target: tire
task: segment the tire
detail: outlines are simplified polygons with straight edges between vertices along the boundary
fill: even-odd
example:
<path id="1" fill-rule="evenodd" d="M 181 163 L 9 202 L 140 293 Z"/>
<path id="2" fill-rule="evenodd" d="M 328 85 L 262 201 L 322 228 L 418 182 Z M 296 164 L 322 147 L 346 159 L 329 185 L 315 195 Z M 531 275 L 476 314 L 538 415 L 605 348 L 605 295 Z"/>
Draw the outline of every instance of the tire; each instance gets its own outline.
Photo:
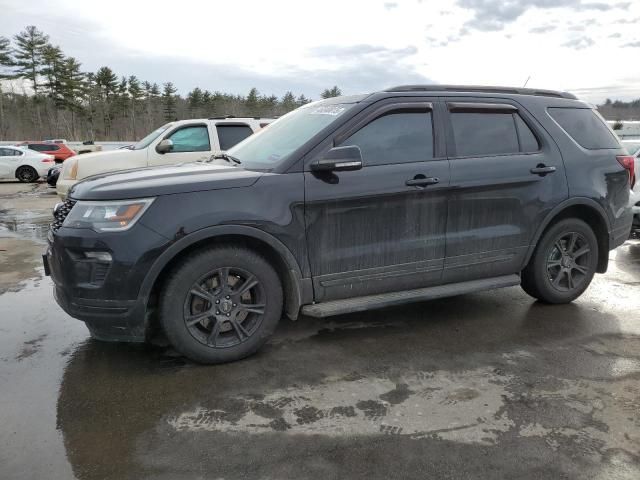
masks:
<path id="1" fill-rule="evenodd" d="M 16 177 L 20 182 L 25 183 L 33 183 L 37 181 L 39 177 L 38 173 L 33 167 L 27 166 L 20 166 L 16 171 Z"/>
<path id="2" fill-rule="evenodd" d="M 555 304 L 569 303 L 577 298 L 587 289 L 596 271 L 598 259 L 598 244 L 596 236 L 590 226 L 583 221 L 575 218 L 568 218 L 560 221 L 549 228 L 540 239 L 532 257 L 522 273 L 522 281 L 521 285 L 525 292 L 544 303 Z"/>
<path id="3" fill-rule="evenodd" d="M 282 314 L 283 298 L 281 282 L 275 270 L 262 256 L 249 249 L 227 246 L 197 251 L 188 257 L 170 273 L 161 294 L 159 309 L 160 323 L 171 345 L 184 356 L 199 363 L 214 364 L 235 361 L 255 353 L 273 333 Z"/>

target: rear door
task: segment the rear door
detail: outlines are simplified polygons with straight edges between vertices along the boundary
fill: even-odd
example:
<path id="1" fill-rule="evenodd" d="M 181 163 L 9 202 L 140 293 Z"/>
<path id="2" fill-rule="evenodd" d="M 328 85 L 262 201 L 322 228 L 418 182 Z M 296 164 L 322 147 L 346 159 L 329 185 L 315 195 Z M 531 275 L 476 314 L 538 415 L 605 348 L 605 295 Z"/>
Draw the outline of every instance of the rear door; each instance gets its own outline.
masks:
<path id="1" fill-rule="evenodd" d="M 247 123 L 241 122 L 220 122 L 216 124 L 216 131 L 218 139 L 219 149 L 221 151 L 226 151 L 235 145 L 253 134 L 253 130 Z"/>
<path id="2" fill-rule="evenodd" d="M 431 99 L 403 99 L 385 101 L 369 107 L 337 132 L 322 151 L 312 155 L 305 168 L 305 214 L 308 250 L 316 300 L 320 301 L 417 288 L 439 283 L 441 277 L 445 250 L 445 231 L 449 166 L 445 154 L 442 131 Z M 325 173 L 310 172 L 308 165 L 322 156 L 331 146 L 357 145 L 362 152 L 363 168 L 359 170 Z"/>
<path id="3" fill-rule="evenodd" d="M 558 147 L 533 116 L 516 103 L 507 100 L 463 98 L 459 100 L 447 100 L 446 105 L 448 133 L 447 142 L 451 168 L 451 189 L 447 225 L 447 249 L 443 277 L 443 282 L 453 282 L 515 273 L 521 271 L 528 248 L 537 228 L 550 210 L 568 197 L 564 166 Z"/>

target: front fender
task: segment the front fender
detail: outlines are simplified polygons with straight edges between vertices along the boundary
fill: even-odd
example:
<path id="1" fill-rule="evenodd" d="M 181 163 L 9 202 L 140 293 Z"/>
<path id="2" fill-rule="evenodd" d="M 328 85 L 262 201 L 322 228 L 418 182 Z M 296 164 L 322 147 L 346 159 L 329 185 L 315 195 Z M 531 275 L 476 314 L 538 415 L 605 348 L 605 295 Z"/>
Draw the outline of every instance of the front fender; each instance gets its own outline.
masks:
<path id="1" fill-rule="evenodd" d="M 161 274 L 166 268 L 170 261 L 190 246 L 207 239 L 213 240 L 217 237 L 233 235 L 254 239 L 263 242 L 273 249 L 286 265 L 288 274 L 287 285 L 288 291 L 286 309 L 287 316 L 295 320 L 302 305 L 313 302 L 313 293 L 310 279 L 303 278 L 301 269 L 293 254 L 283 243 L 271 235 L 259 229 L 253 227 L 240 225 L 219 225 L 201 229 L 176 240 L 155 260 L 142 283 L 139 295 L 146 305 L 153 288 Z"/>

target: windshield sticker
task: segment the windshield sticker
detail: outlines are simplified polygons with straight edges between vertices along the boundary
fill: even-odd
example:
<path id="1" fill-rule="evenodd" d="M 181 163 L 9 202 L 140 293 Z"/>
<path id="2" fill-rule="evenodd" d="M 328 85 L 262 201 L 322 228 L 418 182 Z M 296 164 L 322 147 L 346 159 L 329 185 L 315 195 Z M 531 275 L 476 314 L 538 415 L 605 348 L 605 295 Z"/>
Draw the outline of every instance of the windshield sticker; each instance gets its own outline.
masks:
<path id="1" fill-rule="evenodd" d="M 309 114 L 314 115 L 326 115 L 337 116 L 345 111 L 346 107 L 342 105 L 323 105 L 325 106 L 320 106 L 316 108 L 309 112 Z"/>

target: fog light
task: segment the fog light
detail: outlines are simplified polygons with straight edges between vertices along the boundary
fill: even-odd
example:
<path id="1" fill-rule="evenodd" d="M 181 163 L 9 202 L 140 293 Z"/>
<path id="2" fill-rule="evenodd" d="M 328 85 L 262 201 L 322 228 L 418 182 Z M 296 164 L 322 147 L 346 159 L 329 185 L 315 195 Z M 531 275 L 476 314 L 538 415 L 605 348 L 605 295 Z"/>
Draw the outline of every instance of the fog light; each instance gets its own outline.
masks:
<path id="1" fill-rule="evenodd" d="M 87 259 L 97 260 L 96 261 L 104 263 L 111 263 L 112 259 L 112 255 L 108 252 L 100 251 L 88 251 L 83 253 Z"/>

